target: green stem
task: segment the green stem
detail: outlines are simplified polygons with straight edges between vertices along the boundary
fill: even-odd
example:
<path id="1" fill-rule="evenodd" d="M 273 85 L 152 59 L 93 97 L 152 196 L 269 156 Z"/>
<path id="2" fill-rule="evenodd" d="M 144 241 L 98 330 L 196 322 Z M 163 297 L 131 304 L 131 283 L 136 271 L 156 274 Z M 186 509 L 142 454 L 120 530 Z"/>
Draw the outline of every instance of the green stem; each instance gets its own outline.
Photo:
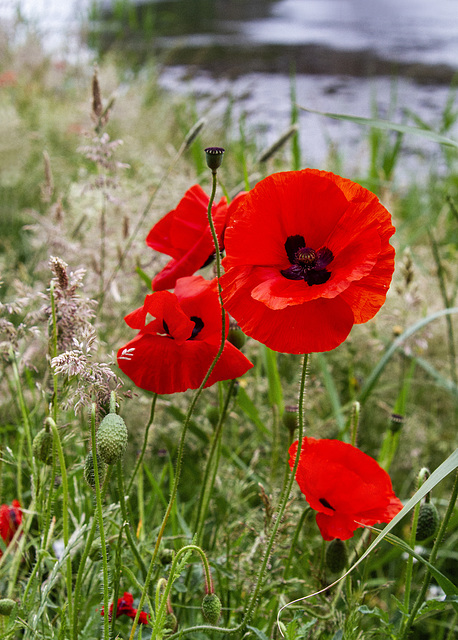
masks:
<path id="1" fill-rule="evenodd" d="M 442 521 L 434 544 L 429 558 L 429 562 L 434 565 L 441 544 L 451 517 L 453 513 L 458 494 L 458 472 L 455 477 L 455 480 L 447 510 Z M 400 635 L 399 640 L 404 640 L 408 636 L 411 627 L 414 622 L 417 612 L 424 600 L 431 579 L 431 575 L 428 570 L 425 576 L 422 587 L 416 599 L 404 628 Z"/>
<path id="2" fill-rule="evenodd" d="M 107 555 L 104 528 L 99 474 L 98 472 L 95 423 L 96 419 L 96 405 L 92 402 L 91 419 L 91 439 L 94 471 L 97 511 L 101 544 L 103 571 L 103 582 L 104 618 L 104 640 L 109 640 L 110 635 L 109 624 L 109 600 L 108 577 L 108 570 Z"/>
<path id="3" fill-rule="evenodd" d="M 228 389 L 223 409 L 214 432 L 210 450 L 207 461 L 198 504 L 195 529 L 196 533 L 196 543 L 201 545 L 201 539 L 211 493 L 213 488 L 219 461 L 220 449 L 219 445 L 221 440 L 222 430 L 231 399 L 232 399 L 235 380 L 231 380 Z"/>
<path id="4" fill-rule="evenodd" d="M 174 557 L 170 571 L 170 577 L 166 584 L 159 607 L 156 611 L 156 616 L 154 628 L 151 635 L 151 638 L 158 638 L 159 631 L 162 625 L 162 619 L 163 619 L 167 602 L 174 579 L 179 558 L 186 553 L 190 551 L 195 551 L 200 555 L 203 563 L 207 585 L 212 585 L 212 580 L 208 560 L 202 549 L 197 545 L 186 545 L 179 550 Z"/>
<path id="5" fill-rule="evenodd" d="M 155 408 L 158 395 L 154 394 L 152 402 L 150 416 L 149 421 L 146 427 L 144 437 L 142 449 L 140 454 L 138 458 L 127 488 L 127 494 L 130 495 L 133 483 L 139 468 L 142 463 L 146 450 L 148 442 L 149 431 L 152 424 L 154 420 Z"/>
<path id="6" fill-rule="evenodd" d="M 53 445 L 57 450 L 60 465 L 62 482 L 62 502 L 63 532 L 63 538 L 65 547 L 67 547 L 69 540 L 69 514 L 68 499 L 69 495 L 68 486 L 68 479 L 64 454 L 57 426 L 54 420 L 48 416 L 45 421 L 50 427 L 53 433 Z M 66 561 L 67 568 L 66 572 L 68 604 L 69 618 L 72 618 L 73 605 L 72 594 L 72 567 L 70 554 Z"/>
<path id="7" fill-rule="evenodd" d="M 289 554 L 284 566 L 283 575 L 283 580 L 286 580 L 288 577 L 290 567 L 292 559 L 296 552 L 296 545 L 302 528 L 307 516 L 311 512 L 311 508 L 306 508 L 303 512 L 296 527 L 293 538 L 291 542 Z"/>
<path id="8" fill-rule="evenodd" d="M 91 528 L 80 560 L 75 583 L 74 596 L 73 634 L 73 640 L 77 640 L 78 636 L 78 626 L 79 620 L 78 616 L 79 610 L 79 599 L 83 577 L 84 570 L 87 559 L 94 540 L 97 522 L 97 519 L 94 515 L 92 522 Z M 102 499 L 104 496 L 108 486 L 111 474 L 111 467 L 109 467 L 104 482 L 102 490 Z"/>
<path id="9" fill-rule="evenodd" d="M 123 476 L 122 462 L 119 460 L 117 463 L 117 474 L 119 498 L 123 520 L 126 524 L 126 534 L 127 540 L 142 572 L 144 579 L 147 574 L 147 569 L 142 559 L 132 536 L 125 500 L 125 494 Z"/>
<path id="10" fill-rule="evenodd" d="M 211 214 L 212 207 L 216 192 L 217 181 L 215 172 L 212 172 L 212 190 L 208 206 L 208 218 L 215 247 L 218 284 L 218 291 L 222 312 L 222 337 L 220 346 L 216 355 L 200 386 L 195 392 L 188 409 L 184 422 L 181 436 L 178 448 L 175 475 L 169 501 L 158 535 L 153 552 L 137 612 L 133 622 L 129 640 L 133 640 L 139 617 L 147 594 L 160 544 L 165 530 L 166 525 L 173 507 L 175 500 L 181 475 L 185 439 L 194 408 L 215 366 L 223 351 L 225 343 L 225 338 L 226 316 L 222 304 L 221 286 L 219 280 L 221 273 L 221 259 L 218 242 Z"/>

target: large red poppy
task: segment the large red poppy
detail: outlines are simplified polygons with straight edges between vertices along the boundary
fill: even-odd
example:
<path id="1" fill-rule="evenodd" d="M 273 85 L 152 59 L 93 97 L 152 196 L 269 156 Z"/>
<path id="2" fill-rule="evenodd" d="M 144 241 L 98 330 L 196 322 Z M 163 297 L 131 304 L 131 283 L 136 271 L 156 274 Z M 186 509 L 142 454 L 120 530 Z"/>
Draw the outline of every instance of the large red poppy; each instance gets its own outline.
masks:
<path id="1" fill-rule="evenodd" d="M 15 499 L 13 500 L 11 505 L 3 504 L 0 508 L 0 535 L 7 546 L 10 543 L 14 536 L 22 521 L 22 513 L 19 501 Z M 1 549 L 0 551 L 0 557 L 2 554 Z"/>
<path id="2" fill-rule="evenodd" d="M 214 258 L 214 245 L 208 221 L 208 212 L 209 197 L 199 185 L 194 185 L 186 193 L 175 209 L 171 211 L 158 221 L 150 231 L 146 239 L 147 245 L 156 250 L 171 256 L 172 260 L 155 276 L 152 282 L 153 291 L 172 289 L 179 278 L 192 275 L 199 269 L 210 263 Z M 212 217 L 220 248 L 223 249 L 223 237 L 229 215 L 243 194 L 239 194 L 228 207 L 226 197 L 222 198 L 218 204 L 214 203 L 212 207 Z"/>
<path id="3" fill-rule="evenodd" d="M 138 387 L 160 394 L 169 394 L 199 387 L 217 353 L 221 343 L 222 320 L 215 280 L 209 282 L 200 276 L 191 276 L 177 281 L 174 293 L 162 291 L 147 295 L 143 306 L 125 317 L 128 326 L 141 330 L 136 337 L 118 351 L 117 357 L 119 366 Z M 209 386 L 220 380 L 233 379 L 242 375 L 254 365 L 232 344 L 226 342 L 222 353 L 205 386 Z M 155 319 L 146 323 L 148 313 Z"/>
<path id="4" fill-rule="evenodd" d="M 299 486 L 311 508 L 317 511 L 316 520 L 322 536 L 326 540 L 337 538 L 344 540 L 351 538 L 358 527 L 389 521 L 404 507 L 394 493 L 389 475 L 375 460 L 352 445 L 336 440 L 305 438 L 302 447 L 296 477 Z M 298 441 L 290 446 L 290 467 L 293 468 L 296 456 Z"/>
<path id="5" fill-rule="evenodd" d="M 394 231 L 389 213 L 372 193 L 353 182 L 328 172 L 306 169 L 274 174 L 261 181 L 239 203 L 232 215 L 225 234 L 226 257 L 223 262 L 225 273 L 221 280 L 225 308 L 237 321 L 243 331 L 276 351 L 292 353 L 322 352 L 333 349 L 345 340 L 354 324 L 364 323 L 375 315 L 384 302 L 394 268 L 394 250 L 388 242 Z"/>

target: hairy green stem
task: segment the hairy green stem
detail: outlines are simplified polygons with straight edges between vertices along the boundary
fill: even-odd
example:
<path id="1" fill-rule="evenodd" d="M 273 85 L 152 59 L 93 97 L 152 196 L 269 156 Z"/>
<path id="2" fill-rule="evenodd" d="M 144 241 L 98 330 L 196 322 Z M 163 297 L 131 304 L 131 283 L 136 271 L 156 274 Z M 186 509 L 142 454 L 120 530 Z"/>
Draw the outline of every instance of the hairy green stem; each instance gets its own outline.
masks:
<path id="1" fill-rule="evenodd" d="M 108 570 L 107 555 L 104 528 L 100 484 L 97 459 L 96 436 L 95 421 L 96 423 L 96 405 L 92 402 L 91 417 L 91 437 L 92 451 L 94 470 L 95 485 L 97 512 L 101 545 L 103 573 L 103 589 L 104 611 L 104 640 L 109 640 L 110 635 L 109 624 L 109 599 L 108 576 Z"/>
<path id="2" fill-rule="evenodd" d="M 74 603 L 73 626 L 73 640 L 77 640 L 78 636 L 78 627 L 79 619 L 78 615 L 79 611 L 79 600 L 85 564 L 95 537 L 97 519 L 94 514 L 92 523 L 80 561 L 76 578 L 74 592 Z M 105 478 L 102 490 L 102 498 L 104 497 L 110 480 L 111 472 L 111 466 L 110 466 Z"/>
<path id="3" fill-rule="evenodd" d="M 220 454 L 220 444 L 222 432 L 222 428 L 226 417 L 230 402 L 233 396 L 233 392 L 235 381 L 231 380 L 228 388 L 224 405 L 214 432 L 210 450 L 207 461 L 201 488 L 197 510 L 195 530 L 196 532 L 196 543 L 201 545 L 201 539 L 203 532 L 204 524 L 209 502 L 217 471 Z"/>
<path id="4" fill-rule="evenodd" d="M 119 459 L 117 463 L 117 475 L 119 499 L 123 519 L 126 524 L 126 534 L 127 540 L 142 572 L 143 578 L 145 578 L 147 574 L 147 569 L 142 559 L 132 536 L 125 500 L 125 495 L 122 463 Z"/>
<path id="5" fill-rule="evenodd" d="M 164 534 L 165 528 L 174 504 L 180 480 L 184 449 L 184 445 L 188 428 L 194 408 L 215 366 L 223 351 L 225 343 L 225 333 L 226 319 L 224 310 L 222 307 L 222 337 L 220 346 L 214 359 L 201 384 L 195 392 L 187 411 L 184 422 L 177 453 L 175 475 L 168 504 L 158 535 L 153 552 L 137 612 L 133 622 L 129 640 L 133 640 L 139 617 L 146 598 L 161 540 Z M 215 197 L 217 184 L 216 173 L 213 171 L 212 190 L 208 206 L 208 217 L 213 239 L 215 244 L 216 260 L 218 280 L 218 290 L 220 302 L 222 300 L 219 280 L 221 273 L 221 259 L 218 242 L 211 214 L 213 202 Z"/>
<path id="6" fill-rule="evenodd" d="M 212 585 L 212 580 L 208 560 L 202 549 L 197 545 L 191 544 L 183 547 L 178 551 L 174 557 L 170 571 L 170 578 L 166 584 L 159 607 L 156 611 L 156 618 L 154 628 L 151 637 L 154 639 L 159 637 L 158 634 L 161 626 L 171 588 L 174 582 L 173 578 L 175 575 L 179 558 L 186 553 L 190 551 L 194 551 L 198 553 L 202 559 L 207 585 Z"/>
<path id="7" fill-rule="evenodd" d="M 63 538 L 65 547 L 67 547 L 69 540 L 69 516 L 68 499 L 69 495 L 68 486 L 68 479 L 64 454 L 57 426 L 54 420 L 48 416 L 45 423 L 49 424 L 53 434 L 53 446 L 55 446 L 58 454 L 61 472 L 62 486 L 62 502 L 63 532 Z M 66 563 L 67 567 L 66 571 L 67 589 L 68 604 L 69 618 L 72 618 L 73 605 L 72 592 L 72 568 L 70 555 L 68 555 Z"/>
<path id="8" fill-rule="evenodd" d="M 137 473 L 143 461 L 147 446 L 149 433 L 150 428 L 154 420 L 155 408 L 158 395 L 154 394 L 151 406 L 150 418 L 146 427 L 144 437 L 142 449 L 138 458 L 127 488 L 127 494 L 130 495 L 131 489 Z"/>

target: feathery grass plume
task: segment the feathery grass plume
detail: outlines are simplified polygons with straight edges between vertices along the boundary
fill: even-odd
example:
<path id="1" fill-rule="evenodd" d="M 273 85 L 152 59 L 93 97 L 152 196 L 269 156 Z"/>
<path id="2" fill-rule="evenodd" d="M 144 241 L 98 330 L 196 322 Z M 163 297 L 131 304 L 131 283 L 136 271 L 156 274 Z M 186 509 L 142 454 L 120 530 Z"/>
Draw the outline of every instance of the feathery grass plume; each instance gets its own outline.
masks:
<path id="1" fill-rule="evenodd" d="M 92 331 L 91 321 L 95 315 L 94 311 L 95 301 L 79 295 L 79 290 L 82 286 L 85 270 L 81 268 L 69 273 L 67 264 L 60 258 L 51 256 L 49 260 L 49 266 L 53 273 L 54 295 L 56 306 L 57 328 L 57 341 L 58 351 L 63 352 L 73 347 L 75 343 Z"/>

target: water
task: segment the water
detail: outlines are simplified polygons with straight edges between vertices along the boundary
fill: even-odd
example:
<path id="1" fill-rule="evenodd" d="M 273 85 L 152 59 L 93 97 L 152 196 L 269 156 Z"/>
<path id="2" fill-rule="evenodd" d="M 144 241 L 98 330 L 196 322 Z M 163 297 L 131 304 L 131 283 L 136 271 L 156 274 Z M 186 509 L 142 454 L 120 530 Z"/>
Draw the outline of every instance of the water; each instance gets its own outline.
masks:
<path id="1" fill-rule="evenodd" d="M 140 11 L 154 11 L 155 38 L 139 29 L 121 41 L 125 50 L 142 58 L 153 48 L 162 66 L 160 81 L 162 88 L 193 97 L 201 113 L 209 117 L 209 129 L 220 121 L 231 97 L 235 97 L 234 116 L 246 115 L 246 128 L 257 136 L 259 145 L 268 145 L 288 126 L 290 117 L 290 88 L 288 74 L 293 62 L 296 70 L 297 102 L 308 109 L 372 116 L 372 103 L 376 100 L 381 116 L 401 120 L 407 108 L 437 129 L 449 94 L 450 81 L 458 68 L 458 13 L 456 0 L 336 0 L 253 0 L 242 3 L 232 0 L 161 0 L 153 4 L 138 1 Z M 33 22 L 43 35 L 47 48 L 77 59 L 89 61 L 93 55 L 79 39 L 80 27 L 91 0 L 0 0 L 0 20 L 12 20 L 18 3 L 24 16 Z M 323 167 L 331 145 L 339 150 L 345 170 L 354 172 L 367 165 L 366 131 L 360 127 L 302 111 L 300 119 L 300 134 L 305 164 Z M 441 158 L 437 145 L 408 135 L 405 141 L 402 169 L 404 175 L 424 175 L 433 157 Z M 395 90 L 390 74 L 397 77 Z"/>

